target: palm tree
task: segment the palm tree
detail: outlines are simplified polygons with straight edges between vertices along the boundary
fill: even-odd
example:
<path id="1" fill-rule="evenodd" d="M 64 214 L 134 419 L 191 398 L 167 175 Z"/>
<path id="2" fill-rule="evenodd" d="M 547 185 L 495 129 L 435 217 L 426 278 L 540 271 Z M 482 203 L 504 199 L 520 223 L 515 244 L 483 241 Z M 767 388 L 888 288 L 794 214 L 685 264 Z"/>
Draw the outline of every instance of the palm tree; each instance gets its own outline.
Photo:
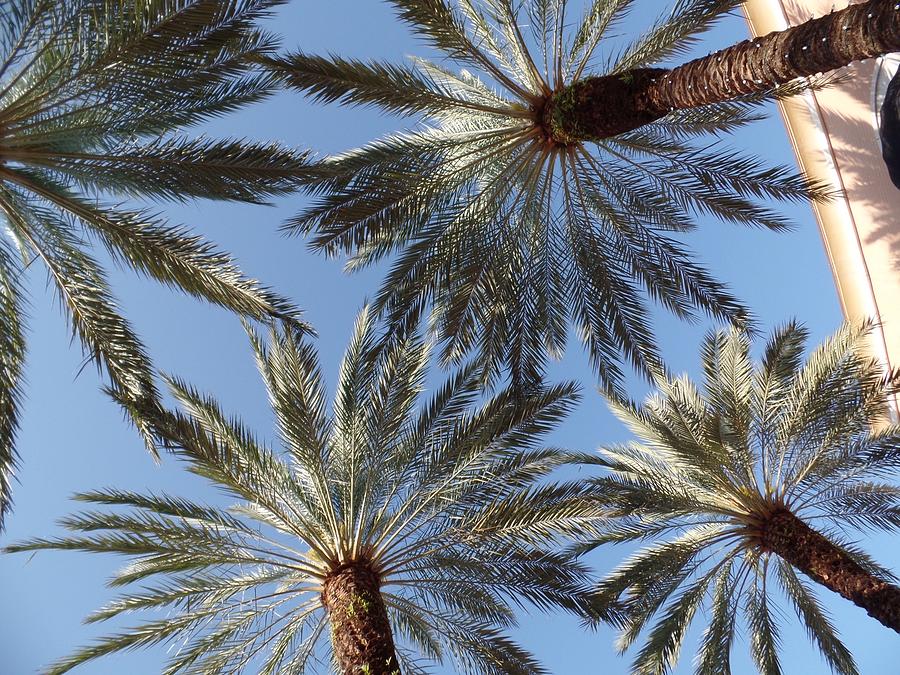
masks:
<path id="1" fill-rule="evenodd" d="M 267 12 L 274 0 L 240 0 L 226 3 L 201 0 L 12 0 L 4 2 L 0 19 L 0 206 L 5 234 L 0 240 L 0 526 L 10 503 L 10 485 L 17 458 L 15 441 L 26 347 L 24 270 L 36 260 L 46 269 L 85 351 L 107 371 L 114 387 L 134 399 L 157 399 L 151 364 L 142 343 L 119 312 L 104 271 L 89 249 L 98 242 L 117 263 L 191 294 L 255 318 L 298 316 L 292 304 L 241 274 L 231 257 L 181 227 L 171 226 L 152 213 L 103 204 L 100 197 L 151 197 L 178 201 L 193 197 L 256 201 L 292 190 L 303 156 L 276 145 L 229 140 L 189 139 L 173 132 L 265 97 L 273 88 L 273 76 L 248 71 L 242 62 L 250 55 L 268 53 L 277 46 L 271 37 L 253 27 L 253 21 Z"/>
<path id="2" fill-rule="evenodd" d="M 834 48 L 844 54 L 848 39 L 857 47 L 841 64 L 879 49 L 896 38 L 896 14 L 881 3 L 866 3 L 876 16 L 860 19 L 856 8 L 832 15 L 855 21 L 832 42 L 818 40 L 811 50 L 792 46 L 799 35 L 812 36 L 814 24 L 735 48 L 671 71 L 644 66 L 680 54 L 719 18 L 741 6 L 740 0 L 680 0 L 629 46 L 598 56 L 599 46 L 632 7 L 631 0 L 596 0 L 571 30 L 567 0 L 391 0 L 403 21 L 461 70 L 416 58 L 410 66 L 297 53 L 263 60 L 289 84 L 319 101 L 374 106 L 393 113 L 421 116 L 423 126 L 325 160 L 304 178 L 318 201 L 286 225 L 292 233 L 316 233 L 310 245 L 329 254 L 348 253 L 351 270 L 399 253 L 373 306 L 399 326 L 430 305 L 447 362 L 476 349 L 489 374 L 508 366 L 514 382 L 526 389 L 541 377 L 545 357 L 563 352 L 572 320 L 587 346 L 602 383 L 621 395 L 622 356 L 647 373 L 662 368 L 648 317 L 647 295 L 687 320 L 703 313 L 738 324 L 746 323 L 749 312 L 669 234 L 690 229 L 697 213 L 728 221 L 778 229 L 788 223 L 756 200 L 766 198 L 801 200 L 826 194 L 787 168 L 772 167 L 711 143 L 711 136 L 722 135 L 754 119 L 753 105 L 811 86 L 795 78 L 808 72 L 810 59 Z M 771 49 L 783 50 L 788 37 L 792 69 L 768 67 Z M 753 81 L 732 80 L 752 72 Z"/>
<path id="3" fill-rule="evenodd" d="M 279 455 L 263 445 L 236 419 L 228 418 L 216 402 L 172 378 L 168 384 L 185 413 L 166 413 L 155 422 L 165 443 L 198 473 L 242 502 L 226 510 L 177 498 L 106 490 L 78 496 L 84 502 L 130 507 L 128 513 L 90 512 L 61 521 L 74 535 L 17 544 L 6 550 L 73 549 L 124 554 L 136 558 L 110 582 L 115 586 L 146 582 L 92 615 L 88 621 L 100 621 L 135 611 L 150 611 L 153 619 L 103 639 L 52 666 L 52 674 L 112 652 L 178 641 L 166 673 L 302 673 L 314 666 L 321 639 L 330 624 L 333 657 L 340 672 L 375 675 L 426 672 L 399 646 L 411 644 L 423 658 L 440 662 L 452 657 L 459 673 L 535 673 L 544 669 L 501 631 L 516 621 L 510 602 L 587 611 L 587 571 L 565 554 L 547 552 L 563 536 L 595 536 L 596 515 L 583 505 L 584 485 L 543 481 L 558 466 L 582 458 L 536 444 L 577 400 L 575 384 L 548 387 L 524 402 L 507 390 L 475 406 L 481 396 L 475 367 L 464 367 L 419 408 L 430 349 L 418 334 L 396 337 L 390 348 L 379 347 L 369 313 L 362 312 L 340 368 L 333 407 L 329 416 L 316 352 L 290 330 L 272 331 L 268 345 L 251 333 L 259 370 L 267 387 L 284 451 Z"/>
<path id="4" fill-rule="evenodd" d="M 601 462 L 611 473 L 594 481 L 598 497 L 611 508 L 609 531 L 595 543 L 639 541 L 648 537 L 665 539 L 636 552 L 601 581 L 596 597 L 600 617 L 607 608 L 626 611 L 619 647 L 625 651 L 647 629 L 634 663 L 635 674 L 665 673 L 676 663 L 687 628 L 708 598 L 710 614 L 696 661 L 696 673 L 729 673 L 729 654 L 742 612 L 751 651 L 761 674 L 780 674 L 778 611 L 773 605 L 777 587 L 788 597 L 808 633 L 835 672 L 845 674 L 859 672 L 810 586 L 796 571 L 858 605 L 883 624 L 900 633 L 900 587 L 893 584 L 895 578 L 840 534 L 847 530 L 900 530 L 900 488 L 889 482 L 900 465 L 900 425 L 889 422 L 889 400 L 897 393 L 896 375 L 886 379 L 880 365 L 861 354 L 860 343 L 873 326 L 844 327 L 802 362 L 807 331 L 791 323 L 771 336 L 760 364 L 751 363 L 749 339 L 736 332 L 710 334 L 701 349 L 705 381 L 702 391 L 686 377 L 660 379 L 660 391 L 641 406 L 613 401 L 616 412 L 638 437 L 640 442 L 603 450 Z"/>

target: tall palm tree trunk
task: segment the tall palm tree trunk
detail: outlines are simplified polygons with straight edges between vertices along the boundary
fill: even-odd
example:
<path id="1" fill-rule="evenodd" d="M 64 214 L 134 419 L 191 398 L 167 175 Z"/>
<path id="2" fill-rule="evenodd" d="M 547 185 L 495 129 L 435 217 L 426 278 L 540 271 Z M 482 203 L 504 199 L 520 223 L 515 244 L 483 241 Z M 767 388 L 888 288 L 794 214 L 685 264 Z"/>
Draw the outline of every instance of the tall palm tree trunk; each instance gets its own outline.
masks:
<path id="1" fill-rule="evenodd" d="M 324 583 L 322 594 L 323 603 L 327 611 L 332 631 L 332 640 L 334 653 L 344 675 L 400 675 L 400 671 L 386 608 L 380 593 L 380 582 L 378 577 L 367 563 L 357 562 L 343 565 L 330 573 Z"/>
<path id="2" fill-rule="evenodd" d="M 864 569 L 842 550 L 786 509 L 780 509 L 771 514 L 762 529 L 761 539 L 764 547 L 778 555 L 818 583 L 850 600 L 884 625 L 900 633 L 900 588 L 873 575 Z"/>
<path id="3" fill-rule="evenodd" d="M 559 143 L 602 139 L 634 129 L 663 117 L 670 111 L 730 100 L 739 96 L 763 91 L 798 78 L 831 71 L 860 60 L 900 50 L 900 3 L 896 0 L 869 0 L 791 28 L 737 44 L 709 56 L 700 58 L 673 69 L 643 68 L 606 76 L 585 78 L 556 93 L 543 110 L 544 126 L 552 137 Z"/>

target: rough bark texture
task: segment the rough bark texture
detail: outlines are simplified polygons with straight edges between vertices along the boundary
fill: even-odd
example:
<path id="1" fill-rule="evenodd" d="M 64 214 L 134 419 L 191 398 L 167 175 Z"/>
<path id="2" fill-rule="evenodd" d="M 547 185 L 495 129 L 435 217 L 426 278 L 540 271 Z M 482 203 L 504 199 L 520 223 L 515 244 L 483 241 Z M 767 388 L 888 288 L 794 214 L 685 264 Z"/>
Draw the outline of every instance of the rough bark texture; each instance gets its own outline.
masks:
<path id="1" fill-rule="evenodd" d="M 385 606 L 380 593 L 380 582 L 377 576 L 366 563 L 348 563 L 331 572 L 325 580 L 322 596 L 323 603 L 328 613 L 332 631 L 332 642 L 335 655 L 344 675 L 400 675 L 392 634 Z"/>
<path id="2" fill-rule="evenodd" d="M 770 89 L 798 78 L 836 70 L 853 62 L 900 50 L 900 11 L 897 0 L 869 0 L 789 29 L 739 43 L 721 51 L 672 69 L 638 69 L 619 74 L 583 79 L 556 93 L 544 109 L 544 126 L 557 143 L 602 139 L 634 129 L 660 118 L 672 110 L 696 107 Z"/>
<path id="3" fill-rule="evenodd" d="M 765 548 L 778 555 L 818 583 L 835 592 L 866 610 L 868 614 L 886 626 L 900 633 L 900 588 L 872 575 L 854 561 L 843 551 L 787 510 L 781 508 L 770 515 L 761 531 L 761 543 Z"/>

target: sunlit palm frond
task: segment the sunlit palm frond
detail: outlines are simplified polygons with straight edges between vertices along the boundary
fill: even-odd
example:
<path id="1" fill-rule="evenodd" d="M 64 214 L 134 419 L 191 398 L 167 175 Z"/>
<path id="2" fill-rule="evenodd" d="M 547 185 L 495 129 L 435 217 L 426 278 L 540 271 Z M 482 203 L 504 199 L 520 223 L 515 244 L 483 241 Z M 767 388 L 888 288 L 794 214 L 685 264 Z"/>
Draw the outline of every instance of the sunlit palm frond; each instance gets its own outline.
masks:
<path id="1" fill-rule="evenodd" d="M 330 575 L 350 564 L 364 563 L 374 571 L 404 663 L 447 663 L 466 673 L 543 673 L 535 659 L 503 632 L 516 623 L 515 607 L 523 605 L 585 613 L 589 572 L 568 553 L 553 552 L 565 540 L 586 541 L 599 535 L 600 515 L 584 484 L 551 482 L 553 470 L 583 457 L 538 444 L 578 399 L 575 384 L 546 387 L 526 399 L 508 389 L 482 400 L 475 366 L 464 367 L 428 400 L 423 400 L 429 345 L 414 331 L 382 343 L 369 311 L 361 312 L 340 369 L 334 401 L 329 411 L 315 350 L 288 325 L 271 331 L 267 339 L 250 331 L 256 359 L 274 410 L 282 453 L 268 448 L 237 420 L 225 414 L 216 401 L 175 378 L 168 381 L 181 412 L 150 410 L 160 442 L 186 462 L 190 469 L 241 501 L 228 510 L 173 496 L 108 489 L 79 495 L 78 500 L 110 508 L 73 515 L 60 522 L 72 535 L 15 544 L 8 550 L 71 549 L 124 554 L 130 561 L 110 582 L 126 592 L 89 618 L 101 622 L 127 613 L 166 610 L 165 618 L 149 617 L 132 630 L 113 634 L 57 663 L 50 672 L 59 673 L 108 653 L 165 643 L 173 645 L 166 672 L 309 672 L 328 662 L 322 638 L 328 613 L 322 597 Z"/>
<path id="2" fill-rule="evenodd" d="M 692 228 L 697 215 L 773 229 L 786 228 L 787 220 L 763 203 L 769 200 L 798 200 L 824 194 L 791 169 L 770 166 L 721 146 L 715 139 L 753 120 L 758 103 L 789 93 L 787 88 L 672 114 L 651 125 L 594 143 L 557 135 L 547 101 L 584 77 L 620 72 L 681 53 L 698 35 L 741 3 L 730 0 L 678 1 L 643 35 L 603 65 L 597 57 L 611 28 L 634 6 L 630 0 L 597 0 L 579 20 L 566 0 L 488 0 L 393 0 L 401 19 L 451 63 L 439 65 L 417 58 L 404 65 L 295 53 L 265 61 L 287 84 L 318 101 L 367 106 L 422 118 L 420 127 L 320 161 L 306 174 L 305 185 L 318 200 L 286 225 L 289 231 L 312 235 L 311 246 L 330 255 L 347 254 L 350 270 L 388 258 L 394 261 L 372 309 L 401 327 L 429 308 L 445 362 L 458 362 L 477 352 L 487 379 L 507 370 L 514 385 L 526 391 L 540 381 L 547 357 L 563 353 L 572 323 L 588 349 L 603 385 L 621 393 L 624 359 L 646 374 L 662 370 L 650 319 L 650 299 L 689 321 L 703 314 L 737 324 L 749 322 L 748 310 L 670 234 Z"/>
<path id="3" fill-rule="evenodd" d="M 873 324 L 847 325 L 804 359 L 807 331 L 793 322 L 773 332 L 759 364 L 751 359 L 751 344 L 746 335 L 737 331 L 710 333 L 700 350 L 705 381 L 700 388 L 686 378 L 659 378 L 659 392 L 641 405 L 612 400 L 613 410 L 639 438 L 634 444 L 603 449 L 601 462 L 610 474 L 593 483 L 597 498 L 611 507 L 610 527 L 593 543 L 657 540 L 634 554 L 599 584 L 596 609 L 615 608 L 626 617 L 619 645 L 623 651 L 640 639 L 633 672 L 650 675 L 669 672 L 676 664 L 689 625 L 705 612 L 706 627 L 694 665 L 697 674 L 729 672 L 730 651 L 737 635 L 745 629 L 753 658 L 761 674 L 779 674 L 780 627 L 785 596 L 827 662 L 837 674 L 858 673 L 853 657 L 841 641 L 827 612 L 772 539 L 773 514 L 786 511 L 826 536 L 834 550 L 865 572 L 889 581 L 893 577 L 840 534 L 848 530 L 893 531 L 900 529 L 900 487 L 891 482 L 900 459 L 900 429 L 887 416 L 898 380 L 865 354 L 864 344 Z"/>

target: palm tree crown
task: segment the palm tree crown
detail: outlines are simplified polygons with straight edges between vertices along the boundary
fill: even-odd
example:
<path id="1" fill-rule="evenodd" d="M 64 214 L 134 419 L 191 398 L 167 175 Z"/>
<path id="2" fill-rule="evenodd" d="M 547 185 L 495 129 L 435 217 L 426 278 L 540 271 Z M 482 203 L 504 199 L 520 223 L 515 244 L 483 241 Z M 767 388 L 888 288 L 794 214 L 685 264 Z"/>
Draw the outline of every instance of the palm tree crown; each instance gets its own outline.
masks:
<path id="1" fill-rule="evenodd" d="M 599 541 L 622 542 L 661 537 L 665 540 L 640 550 L 600 582 L 597 606 L 627 610 L 619 647 L 626 650 L 646 628 L 646 636 L 634 662 L 634 673 L 665 673 L 676 663 L 688 625 L 708 600 L 708 621 L 696 661 L 696 673 L 729 673 L 729 653 L 742 620 L 749 633 L 749 646 L 761 674 L 780 674 L 777 588 L 788 598 L 811 638 L 836 673 L 858 673 L 854 661 L 808 584 L 796 570 L 862 606 L 881 621 L 900 631 L 900 590 L 888 582 L 894 578 L 840 534 L 848 529 L 900 530 L 900 489 L 887 481 L 900 465 L 900 426 L 888 423 L 888 402 L 896 391 L 877 364 L 861 354 L 859 346 L 871 326 L 845 327 L 802 362 L 806 331 L 791 323 L 771 336 L 760 365 L 751 363 L 748 338 L 735 332 L 710 334 L 703 347 L 704 390 L 685 378 L 659 380 L 660 392 L 641 406 L 612 402 L 618 414 L 641 442 L 603 450 L 602 462 L 611 475 L 596 480 L 597 495 L 611 507 L 610 531 Z"/>
<path id="2" fill-rule="evenodd" d="M 84 348 L 108 373 L 115 388 L 135 399 L 156 399 L 152 368 L 140 341 L 119 313 L 102 267 L 89 251 L 93 243 L 100 243 L 115 261 L 166 284 L 253 317 L 297 317 L 293 305 L 240 273 L 231 258 L 185 229 L 168 225 L 153 214 L 102 204 L 101 195 L 156 197 L 171 200 L 201 197 L 255 201 L 293 189 L 292 175 L 303 163 L 303 156 L 275 145 L 228 140 L 190 139 L 171 133 L 262 98 L 274 88 L 272 76 L 249 72 L 242 62 L 250 55 L 271 52 L 276 43 L 252 25 L 275 1 L 241 0 L 226 3 L 195 0 L 10 0 L 0 12 L 0 209 L 4 231 L 0 241 L 0 523 L 9 503 L 10 481 L 16 458 L 14 441 L 25 351 L 23 270 L 35 261 L 46 268 Z"/>
<path id="3" fill-rule="evenodd" d="M 390 112 L 422 116 L 422 127 L 325 160 L 312 171 L 306 184 L 321 199 L 287 225 L 292 232 L 315 232 L 312 246 L 332 254 L 347 252 L 352 269 L 400 252 L 373 306 L 399 325 L 431 303 L 447 361 L 476 349 L 488 373 L 508 366 L 515 384 L 527 386 L 539 380 L 546 355 L 559 355 L 565 347 L 571 320 L 586 343 L 603 385 L 616 387 L 620 383 L 622 354 L 644 372 L 660 368 L 648 315 L 647 294 L 684 319 L 702 313 L 740 323 L 748 312 L 668 234 L 691 229 L 694 214 L 707 214 L 729 221 L 777 229 L 786 226 L 784 219 L 756 202 L 756 198 L 805 199 L 812 189 L 796 174 L 709 144 L 710 136 L 727 132 L 753 119 L 749 104 L 792 89 L 777 89 L 691 110 L 676 110 L 659 122 L 594 143 L 566 135 L 556 127 L 548 106 L 591 70 L 628 77 L 633 68 L 683 52 L 698 34 L 741 3 L 735 0 L 683 0 L 620 53 L 599 56 L 599 47 L 633 3 L 611 0 L 595 2 L 574 28 L 567 0 L 513 2 L 509 0 L 392 0 L 402 19 L 452 62 L 465 67 L 458 71 L 418 58 L 409 66 L 297 54 L 267 61 L 293 87 L 320 101 L 377 106 Z M 604 114 L 615 114 L 615 100 L 602 105 Z"/>
<path id="4" fill-rule="evenodd" d="M 430 351 L 420 336 L 408 335 L 388 349 L 378 347 L 367 311 L 362 313 L 341 366 L 333 407 L 329 416 L 315 350 L 288 330 L 272 332 L 268 346 L 251 334 L 259 368 L 275 413 L 283 455 L 269 450 L 236 420 L 227 418 L 215 401 L 172 379 L 170 388 L 187 413 L 168 413 L 156 423 L 167 443 L 192 469 L 242 501 L 226 511 L 176 498 L 104 490 L 77 497 L 90 503 L 132 507 L 129 513 L 92 512 L 65 519 L 63 524 L 78 535 L 14 546 L 17 551 L 50 548 L 123 553 L 137 558 L 111 581 L 116 587 L 156 579 L 102 608 L 88 620 L 101 621 L 132 611 L 168 609 L 168 615 L 103 639 L 51 668 L 55 674 L 109 652 L 179 641 L 165 672 L 218 673 L 223 672 L 300 673 L 314 668 L 329 623 L 338 667 L 346 673 L 426 672 L 402 647 L 411 647 L 426 660 L 452 659 L 460 673 L 543 673 L 532 657 L 502 633 L 515 621 L 510 602 L 585 610 L 586 570 L 564 554 L 545 552 L 560 536 L 595 536 L 594 519 L 578 501 L 584 496 L 582 485 L 541 481 L 559 465 L 580 458 L 536 443 L 578 398 L 573 384 L 553 386 L 523 403 L 508 390 L 474 406 L 480 395 L 475 368 L 463 368 L 418 409 Z"/>

